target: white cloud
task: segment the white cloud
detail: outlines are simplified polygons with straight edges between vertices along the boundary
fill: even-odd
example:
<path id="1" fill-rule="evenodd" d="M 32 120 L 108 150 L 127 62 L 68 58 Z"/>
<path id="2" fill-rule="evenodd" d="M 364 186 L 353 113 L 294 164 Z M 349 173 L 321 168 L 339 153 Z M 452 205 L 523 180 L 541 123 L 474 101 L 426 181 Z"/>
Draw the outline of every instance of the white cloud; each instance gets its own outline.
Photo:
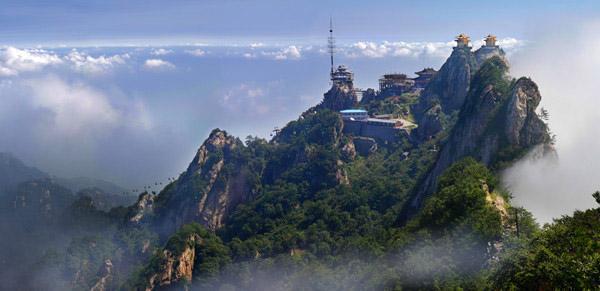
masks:
<path id="1" fill-rule="evenodd" d="M 341 48 L 342 52 L 348 57 L 355 58 L 362 57 L 373 58 L 396 57 L 417 57 L 423 55 L 441 57 L 446 57 L 450 52 L 453 45 L 452 43 L 433 42 L 405 42 L 401 41 L 397 42 L 391 42 L 385 41 L 380 43 L 363 41 L 352 44 L 349 47 Z"/>
<path id="2" fill-rule="evenodd" d="M 137 172 L 130 166 L 127 158 L 142 153 L 157 157 L 168 153 L 164 150 L 167 145 L 155 137 L 166 132 L 154 126 L 154 115 L 149 112 L 142 96 L 129 96 L 117 88 L 100 89 L 85 82 L 84 78 L 72 77 L 63 78 L 58 75 L 47 75 L 44 77 L 21 77 L 0 80 L 0 137 L 0 148 L 14 153 L 27 159 L 34 165 L 59 176 L 87 176 L 113 180 L 124 184 L 137 183 L 153 178 L 144 173 Z M 165 164 L 165 159 L 161 163 L 152 158 L 152 163 Z M 66 81 L 74 79 L 78 81 Z"/>
<path id="3" fill-rule="evenodd" d="M 15 70 L 8 68 L 0 66 L 0 77 L 5 76 L 12 76 L 17 74 L 17 72 Z"/>
<path id="4" fill-rule="evenodd" d="M 125 64 L 126 60 L 130 58 L 129 54 L 125 54 L 108 56 L 103 55 L 96 57 L 91 56 L 84 52 L 80 52 L 74 49 L 64 56 L 60 56 L 55 53 L 41 49 L 21 49 L 13 47 L 8 47 L 0 51 L 0 76 L 15 76 L 25 72 L 34 72 L 41 71 L 51 66 L 62 66 L 67 65 L 75 71 L 92 74 L 103 73 L 116 66 Z"/>
<path id="5" fill-rule="evenodd" d="M 191 50 L 186 50 L 185 52 L 190 55 L 198 57 L 204 56 L 206 53 L 205 51 L 199 48 Z"/>
<path id="6" fill-rule="evenodd" d="M 151 54 L 157 56 L 167 55 L 173 53 L 173 51 L 168 49 L 160 48 L 159 49 L 155 49 L 151 51 Z"/>
<path id="7" fill-rule="evenodd" d="M 257 57 L 256 54 L 247 52 L 248 53 L 243 53 L 243 57 L 248 59 L 252 59 Z"/>
<path id="8" fill-rule="evenodd" d="M 535 38 L 522 50 L 514 54 L 510 61 L 512 65 L 511 70 L 514 76 L 529 76 L 538 84 L 542 97 L 541 106 L 548 110 L 550 129 L 557 135 L 556 146 L 558 159 L 521 160 L 504 173 L 503 180 L 515 197 L 513 203 L 527 208 L 542 222 L 549 222 L 553 219 L 570 213 L 577 209 L 586 209 L 595 205 L 591 193 L 599 189 L 600 173 L 600 142 L 599 114 L 600 102 L 596 92 L 600 92 L 600 84 L 597 79 L 600 62 L 600 22 L 596 21 L 591 23 L 579 22 L 540 26 L 534 34 Z"/>
<path id="9" fill-rule="evenodd" d="M 360 41 L 345 47 L 338 48 L 345 56 L 353 58 L 365 57 L 368 58 L 403 57 L 416 57 L 427 56 L 432 57 L 445 58 L 451 53 L 452 49 L 455 45 L 454 41 L 448 42 L 406 42 L 402 41 L 392 42 L 386 41 L 380 42 Z M 524 41 L 508 37 L 507 38 L 499 39 L 498 43 L 507 53 L 511 53 L 525 45 Z M 483 40 L 477 40 L 472 43 L 473 49 L 477 49 L 484 43 Z M 323 53 L 326 51 L 320 51 Z"/>
<path id="10" fill-rule="evenodd" d="M 274 51 L 263 51 L 261 54 L 264 56 L 275 59 L 276 60 L 280 60 L 297 59 L 301 58 L 301 48 L 294 45 L 292 45 L 287 47 L 279 49 L 280 50 Z"/>
<path id="11" fill-rule="evenodd" d="M 49 112 L 52 117 L 44 130 L 48 134 L 59 134 L 59 136 L 75 137 L 79 135 L 91 132 L 99 133 L 97 130 L 111 128 L 117 126 L 121 118 L 119 112 L 111 105 L 107 96 L 96 90 L 81 83 L 68 83 L 56 77 L 48 77 L 41 79 L 34 79 L 23 82 L 24 84 L 31 92 L 31 103 L 33 107 L 39 109 Z"/>
<path id="12" fill-rule="evenodd" d="M 353 56 L 354 57 L 358 55 L 352 53 L 357 53 L 363 56 L 374 58 L 380 58 L 386 56 L 389 52 L 389 48 L 384 44 L 377 44 L 373 42 L 357 42 L 350 47 L 354 49 L 349 56 Z"/>
<path id="13" fill-rule="evenodd" d="M 145 61 L 144 66 L 146 68 L 152 70 L 172 69 L 176 68 L 174 67 L 176 66 L 171 63 L 160 59 L 149 59 Z"/>
<path id="14" fill-rule="evenodd" d="M 55 54 L 39 49 L 20 49 L 13 47 L 8 47 L 0 51 L 0 76 L 14 76 L 20 73 L 25 72 L 37 71 L 47 66 L 61 64 L 62 62 L 61 58 Z"/>
<path id="15" fill-rule="evenodd" d="M 265 44 L 260 42 L 256 43 L 252 43 L 250 44 L 250 48 L 257 48 L 265 46 Z"/>
<path id="16" fill-rule="evenodd" d="M 65 56 L 65 59 L 71 63 L 73 69 L 76 71 L 92 74 L 104 73 L 118 65 L 122 65 L 126 63 L 126 60 L 130 58 L 129 54 L 116 55 L 110 56 L 105 56 L 93 57 L 85 53 L 80 52 L 76 50 L 72 50 L 69 54 Z"/>

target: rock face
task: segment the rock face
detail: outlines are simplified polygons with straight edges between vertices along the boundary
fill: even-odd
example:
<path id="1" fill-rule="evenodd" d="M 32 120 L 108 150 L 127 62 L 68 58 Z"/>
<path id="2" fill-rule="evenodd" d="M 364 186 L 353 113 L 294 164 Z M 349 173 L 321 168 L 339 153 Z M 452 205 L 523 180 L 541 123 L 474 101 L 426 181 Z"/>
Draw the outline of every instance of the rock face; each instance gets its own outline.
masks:
<path id="1" fill-rule="evenodd" d="M 442 110 L 441 105 L 438 104 L 433 106 L 428 110 L 424 113 L 420 120 L 419 127 L 413 131 L 413 134 L 416 135 L 416 140 L 424 141 L 432 137 L 443 129 L 442 122 Z"/>
<path id="2" fill-rule="evenodd" d="M 346 109 L 353 108 L 357 105 L 358 101 L 357 97 L 352 87 L 347 85 L 339 84 L 334 84 L 328 92 L 324 94 L 324 98 L 322 102 L 315 108 L 320 109 L 328 109 L 334 111 L 338 111 Z"/>
<path id="3" fill-rule="evenodd" d="M 89 291 L 104 291 L 109 289 L 108 286 L 112 277 L 112 273 L 113 265 L 111 260 L 110 259 L 106 259 L 104 265 L 101 269 L 99 273 L 100 278 L 99 279 L 92 287 Z"/>
<path id="4" fill-rule="evenodd" d="M 355 159 L 357 154 L 356 147 L 352 139 L 350 139 L 345 143 L 344 143 L 341 149 L 342 159 L 347 162 L 349 162 Z"/>
<path id="5" fill-rule="evenodd" d="M 153 204 L 156 197 L 148 192 L 143 192 L 145 193 L 140 194 L 138 199 L 136 203 L 132 206 L 130 208 L 129 222 L 136 224 L 141 222 L 148 216 L 152 215 L 154 212 Z"/>
<path id="6" fill-rule="evenodd" d="M 376 141 L 372 138 L 364 137 L 353 137 L 353 142 L 355 145 L 357 153 L 358 153 L 363 156 L 367 156 L 377 151 L 378 147 L 378 145 Z"/>
<path id="7" fill-rule="evenodd" d="M 368 104 L 372 101 L 377 100 L 379 96 L 380 97 L 374 89 L 371 88 L 367 88 L 363 93 L 361 101 L 360 99 L 360 104 Z"/>
<path id="8" fill-rule="evenodd" d="M 195 258 L 196 260 L 196 245 L 202 238 L 195 234 L 191 234 L 185 240 L 182 250 L 172 250 L 168 248 L 163 250 L 160 256 L 160 260 L 157 271 L 149 276 L 145 290 L 149 291 L 158 289 L 163 286 L 167 286 L 179 282 L 191 282 L 193 273 Z"/>
<path id="9" fill-rule="evenodd" d="M 545 141 L 547 129 L 545 123 L 534 113 L 541 100 L 541 96 L 537 86 L 530 78 L 521 78 L 516 83 L 510 97 L 507 109 L 507 122 L 505 128 L 505 133 L 510 144 L 528 145 L 535 144 Z"/>
<path id="10" fill-rule="evenodd" d="M 432 79 L 422 93 L 419 103 L 413 108 L 420 128 L 414 132 L 421 141 L 435 135 L 443 129 L 443 124 L 439 122 L 442 114 L 449 115 L 461 109 L 471 85 L 471 81 L 473 76 L 482 65 L 489 59 L 496 57 L 507 63 L 504 52 L 500 47 L 494 47 L 483 46 L 474 52 L 472 52 L 470 47 L 455 47 L 452 53 L 443 65 L 440 70 Z"/>
<path id="11" fill-rule="evenodd" d="M 482 46 L 482 47 L 475 51 L 474 54 L 478 65 L 482 64 L 487 60 L 493 57 L 499 57 L 508 63 L 508 62 L 505 57 L 505 53 L 500 47 L 496 46 Z"/>
<path id="12" fill-rule="evenodd" d="M 444 113 L 449 114 L 456 110 L 459 110 L 464 102 L 466 96 L 469 89 L 471 78 L 477 67 L 477 61 L 474 55 L 468 47 L 462 48 L 454 48 L 453 52 L 427 86 L 422 93 L 420 101 L 415 112 L 418 114 L 426 112 L 432 107 L 438 104 L 440 105 Z"/>
<path id="13" fill-rule="evenodd" d="M 140 271 L 140 275 L 133 284 L 125 289 L 144 290 L 190 290 L 192 284 L 192 280 L 197 277 L 206 276 L 206 278 L 218 273 L 225 266 L 230 263 L 229 250 L 218 236 L 196 223 L 192 223 L 184 226 L 171 236 L 162 250 L 156 252 L 148 265 Z"/>
<path id="14" fill-rule="evenodd" d="M 154 208 L 159 226 L 168 233 L 190 222 L 197 222 L 212 230 L 222 227 L 225 222 L 228 213 L 234 209 L 238 204 L 253 198 L 256 193 L 249 178 L 255 176 L 244 158 L 240 155 L 240 151 L 244 146 L 240 140 L 229 135 L 224 131 L 216 129 L 202 145 L 187 169 L 176 181 L 169 185 L 159 194 L 154 203 Z"/>
<path id="15" fill-rule="evenodd" d="M 473 79 L 473 85 L 460 112 L 458 120 L 447 141 L 442 148 L 436 162 L 423 181 L 412 200 L 411 207 L 416 208 L 421 205 L 423 198 L 435 191 L 437 179 L 448 166 L 465 157 L 470 156 L 475 158 L 488 166 L 494 167 L 503 162 L 509 162 L 521 156 L 527 151 L 541 144 L 548 144 L 550 140 L 547 126 L 538 116 L 535 111 L 541 99 L 538 89 L 534 82 L 526 78 L 522 78 L 512 84 L 508 75 L 508 66 L 502 58 L 495 57 L 485 62 Z"/>

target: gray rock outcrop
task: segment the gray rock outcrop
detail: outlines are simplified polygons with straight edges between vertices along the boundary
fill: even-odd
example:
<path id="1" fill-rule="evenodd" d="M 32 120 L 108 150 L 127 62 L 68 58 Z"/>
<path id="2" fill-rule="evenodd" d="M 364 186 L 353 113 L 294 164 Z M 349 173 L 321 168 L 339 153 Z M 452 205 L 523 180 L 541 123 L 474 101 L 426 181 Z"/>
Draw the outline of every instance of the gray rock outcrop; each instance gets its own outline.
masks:
<path id="1" fill-rule="evenodd" d="M 447 141 L 442 148 L 435 163 L 422 182 L 413 199 L 410 206 L 416 209 L 420 206 L 424 198 L 435 191 L 438 177 L 453 163 L 465 157 L 470 156 L 493 168 L 503 163 L 512 161 L 538 145 L 551 143 L 547 125 L 539 118 L 535 111 L 541 99 L 538 89 L 534 82 L 527 78 L 521 78 L 510 86 L 511 82 L 508 73 L 508 65 L 502 58 L 496 57 L 487 61 L 473 79 L 473 85 L 460 112 L 458 120 Z"/>
<path id="2" fill-rule="evenodd" d="M 358 104 L 357 96 L 352 87 L 348 85 L 338 84 L 333 84 L 330 90 L 324 94 L 324 98 L 321 103 L 317 105 L 316 109 L 328 109 L 334 111 L 338 111 L 346 109 L 353 108 Z"/>
<path id="3" fill-rule="evenodd" d="M 171 232 L 185 224 L 192 222 L 197 222 L 212 230 L 218 229 L 224 225 L 227 215 L 231 211 L 240 203 L 252 199 L 255 194 L 255 190 L 250 183 L 251 171 L 247 165 L 247 161 L 237 155 L 239 149 L 245 147 L 239 139 L 229 135 L 224 131 L 216 129 L 210 135 L 200 148 L 185 172 L 174 182 L 166 187 L 156 198 L 154 204 L 154 209 L 157 219 L 156 223 L 166 232 Z"/>

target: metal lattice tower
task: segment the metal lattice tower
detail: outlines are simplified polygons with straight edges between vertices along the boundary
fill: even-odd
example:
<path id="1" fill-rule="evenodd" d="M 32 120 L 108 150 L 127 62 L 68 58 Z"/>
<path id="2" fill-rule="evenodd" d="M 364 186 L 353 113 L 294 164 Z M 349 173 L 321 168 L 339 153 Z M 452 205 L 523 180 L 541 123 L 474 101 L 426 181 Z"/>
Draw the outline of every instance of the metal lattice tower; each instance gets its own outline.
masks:
<path id="1" fill-rule="evenodd" d="M 333 28 L 332 19 L 330 16 L 330 27 L 329 32 L 330 34 L 328 38 L 328 51 L 330 55 L 331 69 L 331 75 L 333 75 L 334 71 L 334 62 L 335 44 L 335 40 L 333 36 Z"/>

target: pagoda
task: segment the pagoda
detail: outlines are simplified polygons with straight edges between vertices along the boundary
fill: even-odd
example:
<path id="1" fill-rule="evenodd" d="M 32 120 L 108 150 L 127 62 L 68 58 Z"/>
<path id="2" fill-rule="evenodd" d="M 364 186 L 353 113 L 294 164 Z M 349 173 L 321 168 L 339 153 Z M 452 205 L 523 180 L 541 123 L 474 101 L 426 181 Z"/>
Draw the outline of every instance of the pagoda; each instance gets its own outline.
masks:
<path id="1" fill-rule="evenodd" d="M 462 33 L 458 35 L 455 40 L 457 43 L 456 49 L 457 48 L 469 48 L 470 37 L 467 35 Z"/>

